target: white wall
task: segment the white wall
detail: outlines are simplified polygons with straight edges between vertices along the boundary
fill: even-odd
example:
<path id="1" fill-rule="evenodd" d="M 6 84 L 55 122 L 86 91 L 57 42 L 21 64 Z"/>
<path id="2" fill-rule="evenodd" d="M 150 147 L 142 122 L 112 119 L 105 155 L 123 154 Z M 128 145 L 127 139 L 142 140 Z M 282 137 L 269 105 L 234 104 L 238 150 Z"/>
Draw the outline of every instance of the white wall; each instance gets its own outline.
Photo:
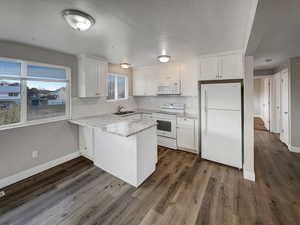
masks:
<path id="1" fill-rule="evenodd" d="M 198 97 L 191 97 L 173 96 L 158 96 L 154 97 L 135 97 L 136 105 L 137 103 L 138 108 L 144 109 L 148 109 L 157 110 L 162 104 L 169 103 L 182 103 L 186 105 L 186 112 L 192 114 L 198 114 Z"/>
<path id="2" fill-rule="evenodd" d="M 103 98 L 73 98 L 72 101 L 72 117 L 73 119 L 82 117 L 86 117 L 99 115 L 103 114 L 116 112 L 119 105 L 120 105 L 124 106 L 126 110 L 136 109 L 137 105 L 133 97 L 129 97 L 129 99 L 128 100 L 116 101 L 112 101 L 108 102 L 105 97 L 101 97 Z"/>
<path id="3" fill-rule="evenodd" d="M 254 66 L 253 57 L 247 56 L 245 59 L 245 68 L 244 91 L 244 158 L 243 173 L 245 178 L 251 180 L 255 181 L 254 160 L 254 127 L 253 123 L 254 109 L 254 80 L 253 76 Z"/>

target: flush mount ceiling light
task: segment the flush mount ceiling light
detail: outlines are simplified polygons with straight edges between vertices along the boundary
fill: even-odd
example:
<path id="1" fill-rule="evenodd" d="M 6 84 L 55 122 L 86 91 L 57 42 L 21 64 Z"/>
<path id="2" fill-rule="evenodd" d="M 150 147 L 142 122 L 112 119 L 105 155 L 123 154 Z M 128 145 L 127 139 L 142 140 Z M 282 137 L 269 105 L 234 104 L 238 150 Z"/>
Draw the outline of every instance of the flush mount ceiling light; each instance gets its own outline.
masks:
<path id="1" fill-rule="evenodd" d="M 167 55 L 161 55 L 157 57 L 158 61 L 162 63 L 166 63 L 170 61 L 171 56 Z"/>
<path id="2" fill-rule="evenodd" d="M 95 24 L 95 19 L 89 15 L 81 11 L 72 9 L 67 9 L 63 11 L 62 14 L 64 18 L 67 22 L 72 28 L 77 30 L 82 31 L 88 30 L 91 26 Z"/>
<path id="3" fill-rule="evenodd" d="M 120 63 L 121 68 L 126 69 L 128 69 L 131 65 L 128 63 Z"/>

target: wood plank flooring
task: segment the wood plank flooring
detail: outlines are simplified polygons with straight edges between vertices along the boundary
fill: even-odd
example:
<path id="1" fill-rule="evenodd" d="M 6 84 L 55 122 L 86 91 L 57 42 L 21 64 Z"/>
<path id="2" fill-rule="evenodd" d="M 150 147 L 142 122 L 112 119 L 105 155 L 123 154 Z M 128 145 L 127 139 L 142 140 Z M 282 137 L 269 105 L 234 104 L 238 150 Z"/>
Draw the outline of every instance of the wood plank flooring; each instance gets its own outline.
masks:
<path id="1" fill-rule="evenodd" d="M 137 224 L 146 225 L 185 225 L 192 225 L 196 224 L 207 225 L 255 225 L 300 225 L 300 155 L 296 153 L 290 153 L 275 135 L 261 131 L 255 131 L 256 184 L 243 179 L 241 171 L 200 159 L 194 154 L 159 148 L 159 160 L 156 172 L 150 177 L 137 189 L 93 166 L 90 161 L 81 157 L 19 183 L 6 188 L 6 197 L 0 199 L 0 225 L 103 225 L 107 224 L 120 225 L 133 225 Z"/>

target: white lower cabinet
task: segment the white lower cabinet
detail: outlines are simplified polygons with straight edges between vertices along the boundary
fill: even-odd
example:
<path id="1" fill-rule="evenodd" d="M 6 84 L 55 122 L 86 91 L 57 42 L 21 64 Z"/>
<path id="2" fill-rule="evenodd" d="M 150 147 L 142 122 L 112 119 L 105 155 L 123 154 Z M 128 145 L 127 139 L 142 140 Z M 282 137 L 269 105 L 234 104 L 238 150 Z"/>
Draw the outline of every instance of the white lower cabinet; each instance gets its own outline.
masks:
<path id="1" fill-rule="evenodd" d="M 152 113 L 148 114 L 149 113 L 143 113 L 142 116 L 143 119 L 152 119 L 153 117 L 152 118 Z"/>
<path id="2" fill-rule="evenodd" d="M 179 150 L 183 150 L 192 152 L 197 153 L 198 153 L 197 146 L 197 128 L 196 121 L 198 120 L 187 118 L 178 118 L 177 121 L 177 145 Z"/>
<path id="3" fill-rule="evenodd" d="M 95 159 L 94 158 L 94 154 L 93 137 L 93 129 L 88 127 L 83 126 L 79 126 L 79 150 L 81 154 L 91 160 Z"/>

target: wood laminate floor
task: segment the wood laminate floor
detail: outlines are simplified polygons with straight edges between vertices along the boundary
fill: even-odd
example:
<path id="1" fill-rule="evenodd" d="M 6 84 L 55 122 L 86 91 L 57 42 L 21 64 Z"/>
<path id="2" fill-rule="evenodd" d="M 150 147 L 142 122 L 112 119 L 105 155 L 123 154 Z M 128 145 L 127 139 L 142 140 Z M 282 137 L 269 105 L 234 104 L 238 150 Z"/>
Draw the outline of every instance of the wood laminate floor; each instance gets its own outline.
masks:
<path id="1" fill-rule="evenodd" d="M 276 136 L 267 132 L 255 131 L 255 149 L 256 183 L 251 182 L 243 179 L 241 171 L 235 169 L 199 159 L 196 155 L 160 148 L 159 153 L 159 160 L 156 171 L 138 190 L 101 170 L 94 167 L 91 162 L 83 158 L 78 158 L 18 184 L 6 188 L 7 196 L 0 199 L 0 224 L 11 225 L 100 225 L 110 224 L 117 225 L 121 224 L 162 225 L 192 225 L 196 224 L 207 225 L 249 225 L 300 225 L 300 154 L 290 153 L 284 145 L 280 143 Z"/>

